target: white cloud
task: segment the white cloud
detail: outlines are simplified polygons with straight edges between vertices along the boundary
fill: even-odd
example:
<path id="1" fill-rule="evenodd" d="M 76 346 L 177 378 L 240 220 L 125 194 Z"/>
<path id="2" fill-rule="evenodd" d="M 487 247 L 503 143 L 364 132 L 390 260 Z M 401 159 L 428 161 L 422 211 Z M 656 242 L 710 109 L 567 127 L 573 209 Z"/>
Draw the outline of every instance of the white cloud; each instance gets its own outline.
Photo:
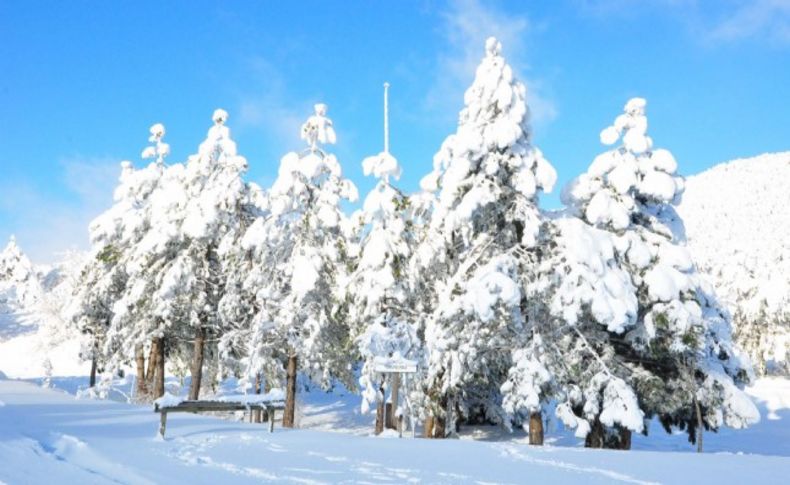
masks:
<path id="1" fill-rule="evenodd" d="M 250 79 L 254 87 L 254 93 L 244 92 L 239 96 L 238 113 L 238 120 L 242 127 L 262 128 L 264 135 L 268 137 L 277 151 L 282 152 L 292 150 L 302 145 L 299 135 L 301 125 L 311 113 L 312 108 L 306 106 L 302 103 L 291 104 L 287 95 L 286 84 L 281 74 L 272 63 L 260 57 L 256 57 L 249 60 Z M 304 109 L 294 109 L 300 107 Z"/>
<path id="2" fill-rule="evenodd" d="M 720 40 L 733 41 L 747 38 L 760 37 L 779 44 L 790 45 L 790 0 L 752 0 L 743 2 L 738 2 L 739 6 L 727 14 L 711 27 L 708 37 L 713 40 Z"/>
<path id="3" fill-rule="evenodd" d="M 111 205 L 113 192 L 120 172 L 119 161 L 108 158 L 86 158 L 74 157 L 60 161 L 63 193 L 57 194 L 50 186 L 44 190 L 27 183 L 7 181 L 0 188 L 0 214 L 9 229 L 9 234 L 0 234 L 4 239 L 15 233 L 21 247 L 35 262 L 48 263 L 57 261 L 64 252 L 75 249 L 84 250 L 88 248 L 88 226 L 90 221 Z"/>
<path id="4" fill-rule="evenodd" d="M 528 99 L 533 117 L 533 123 L 540 125 L 552 121 L 557 115 L 557 110 L 553 102 L 541 92 L 539 82 L 525 77 L 523 73 L 528 67 L 527 57 L 528 51 L 526 40 L 535 27 L 525 15 L 518 15 L 500 10 L 489 4 L 485 5 L 478 0 L 461 0 L 449 2 L 449 9 L 442 14 L 444 21 L 440 32 L 447 46 L 440 50 L 433 84 L 429 91 L 425 106 L 431 111 L 455 115 L 462 107 L 464 92 L 473 81 L 476 69 L 484 54 L 484 44 L 487 37 L 494 36 L 502 42 L 504 55 L 520 78 L 528 86 Z"/>

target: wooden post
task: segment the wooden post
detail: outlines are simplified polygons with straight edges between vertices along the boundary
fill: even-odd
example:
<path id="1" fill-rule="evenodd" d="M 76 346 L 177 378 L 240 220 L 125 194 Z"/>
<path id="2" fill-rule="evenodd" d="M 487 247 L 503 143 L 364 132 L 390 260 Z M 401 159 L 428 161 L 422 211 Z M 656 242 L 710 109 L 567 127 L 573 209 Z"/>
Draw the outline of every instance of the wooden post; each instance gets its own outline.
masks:
<path id="1" fill-rule="evenodd" d="M 162 439 L 164 439 L 165 435 L 166 428 L 167 414 L 165 411 L 161 411 L 160 414 L 160 423 L 159 434 Z"/>
<path id="2" fill-rule="evenodd" d="M 261 383 L 262 377 L 260 373 L 257 373 L 256 376 L 254 387 L 255 394 L 260 395 L 261 393 Z M 253 419 L 255 423 L 262 423 L 262 418 L 263 412 L 261 408 L 256 408 L 254 411 L 254 419 Z"/>
<path id="3" fill-rule="evenodd" d="M 288 359 L 287 366 L 286 400 L 283 418 L 283 427 L 292 428 L 294 427 L 295 419 L 295 402 L 296 388 L 297 366 L 297 357 L 295 353 L 291 353 Z"/>
<path id="4" fill-rule="evenodd" d="M 269 426 L 269 433 L 273 433 L 274 428 L 275 414 L 275 410 L 272 408 L 268 408 L 266 412 L 267 418 L 268 416 Z"/>
<path id="5" fill-rule="evenodd" d="M 702 418 L 701 408 L 698 400 L 695 397 L 694 402 L 696 415 L 697 425 L 697 452 L 702 454 L 703 450 L 703 435 L 704 427 L 703 423 Z"/>
<path id="6" fill-rule="evenodd" d="M 189 394 L 189 400 L 195 400 L 199 399 L 202 376 L 202 371 L 204 360 L 204 354 L 206 335 L 206 330 L 204 327 L 200 327 L 197 331 L 194 343 L 193 358 L 191 369 L 191 380 Z"/>
<path id="7" fill-rule="evenodd" d="M 399 394 L 400 380 L 400 373 L 394 373 L 392 376 L 391 405 L 388 411 L 388 423 L 387 427 L 391 429 L 397 429 L 398 418 L 396 415 L 398 407 Z"/>
<path id="8" fill-rule="evenodd" d="M 544 433 L 542 417 L 542 413 L 539 411 L 530 414 L 529 429 L 529 445 L 543 445 L 544 439 Z"/>
<path id="9" fill-rule="evenodd" d="M 385 425 L 386 413 L 386 409 L 384 397 L 384 378 L 383 376 L 377 394 L 376 420 L 375 425 L 375 434 L 378 435 L 383 431 Z"/>

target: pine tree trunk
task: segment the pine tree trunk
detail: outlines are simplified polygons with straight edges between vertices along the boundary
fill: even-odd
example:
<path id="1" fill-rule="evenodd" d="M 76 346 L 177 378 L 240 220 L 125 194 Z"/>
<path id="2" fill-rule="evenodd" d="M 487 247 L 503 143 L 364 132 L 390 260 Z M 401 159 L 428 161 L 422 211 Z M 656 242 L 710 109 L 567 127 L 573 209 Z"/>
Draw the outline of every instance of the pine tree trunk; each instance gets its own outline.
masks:
<path id="1" fill-rule="evenodd" d="M 542 413 L 539 411 L 530 414 L 529 429 L 529 444 L 534 445 L 543 445 L 544 441 L 544 433 L 542 417 Z"/>
<path id="2" fill-rule="evenodd" d="M 434 417 L 429 415 L 426 419 L 424 427 L 424 437 L 429 439 L 433 438 L 434 418 Z"/>
<path id="3" fill-rule="evenodd" d="M 148 393 L 145 378 L 145 358 L 144 349 L 142 344 L 135 345 L 136 380 L 135 399 L 138 401 L 144 401 L 146 398 Z"/>
<path id="4" fill-rule="evenodd" d="M 444 439 L 447 434 L 447 425 L 448 427 L 447 419 L 450 414 L 448 407 L 448 402 L 449 398 L 445 395 L 439 399 L 438 408 L 441 411 L 432 417 L 432 427 L 431 438 Z"/>
<path id="5" fill-rule="evenodd" d="M 296 393 L 297 363 L 297 357 L 295 354 L 291 354 L 288 359 L 286 372 L 287 376 L 286 389 L 286 397 L 285 408 L 283 418 L 283 427 L 293 428 L 295 423 L 295 401 Z"/>
<path id="6" fill-rule="evenodd" d="M 156 367 L 154 375 L 154 389 L 153 398 L 155 399 L 163 396 L 165 391 L 165 346 L 164 337 L 157 338 L 156 347 L 157 351 L 155 360 L 156 362 Z"/>
<path id="7" fill-rule="evenodd" d="M 97 365 L 97 358 L 95 354 L 94 354 L 92 358 L 89 382 L 89 387 L 91 388 L 95 387 L 96 383 Z"/>
<path id="8" fill-rule="evenodd" d="M 619 427 L 619 444 L 618 449 L 625 450 L 631 450 L 632 435 L 632 431 L 624 427 Z"/>
<path id="9" fill-rule="evenodd" d="M 605 430 L 602 424 L 597 419 L 591 424 L 591 429 L 587 436 L 585 440 L 585 447 L 590 448 L 603 448 L 605 439 Z"/>
<path id="10" fill-rule="evenodd" d="M 191 368 L 191 380 L 189 394 L 189 400 L 198 400 L 199 398 L 201 384 L 205 350 L 206 330 L 204 327 L 200 327 L 196 333 L 194 344 L 193 357 Z"/>
<path id="11" fill-rule="evenodd" d="M 446 416 L 435 416 L 434 419 L 433 433 L 433 437 L 439 439 L 444 439 L 446 436 Z"/>
<path id="12" fill-rule="evenodd" d="M 145 377 L 146 384 L 149 388 L 153 388 L 154 384 L 155 375 L 157 367 L 158 349 L 158 345 L 159 339 L 155 338 L 151 342 L 151 348 L 149 354 L 148 360 L 148 364 Z"/>

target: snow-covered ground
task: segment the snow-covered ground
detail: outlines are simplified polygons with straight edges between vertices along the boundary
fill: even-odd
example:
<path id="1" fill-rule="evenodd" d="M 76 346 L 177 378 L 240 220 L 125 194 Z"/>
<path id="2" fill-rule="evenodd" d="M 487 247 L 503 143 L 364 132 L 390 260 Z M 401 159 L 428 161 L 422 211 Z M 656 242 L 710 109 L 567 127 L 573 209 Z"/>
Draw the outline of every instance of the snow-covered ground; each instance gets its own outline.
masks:
<path id="1" fill-rule="evenodd" d="M 499 441 L 385 439 L 309 429 L 286 430 L 279 427 L 270 435 L 265 426 L 224 420 L 206 416 L 172 415 L 168 421 L 168 436 L 164 441 L 155 437 L 159 417 L 149 408 L 106 401 L 78 400 L 63 391 L 42 388 L 30 382 L 7 380 L 0 382 L 0 480 L 9 483 L 45 483 L 56 479 L 61 483 L 243 483 L 254 482 L 303 483 L 370 482 L 489 483 L 520 483 L 535 481 L 602 483 L 742 483 L 747 480 L 757 483 L 783 483 L 790 472 L 790 458 L 736 453 L 688 453 L 645 451 L 624 452 L 550 446 L 532 447 L 517 442 Z M 343 408 L 342 398 L 332 405 L 331 399 L 306 408 L 302 426 L 309 426 L 322 407 L 328 416 Z M 776 424 L 790 419 L 786 413 Z M 765 443 L 765 449 L 772 449 L 774 444 Z M 749 441 L 745 431 L 741 441 Z"/>

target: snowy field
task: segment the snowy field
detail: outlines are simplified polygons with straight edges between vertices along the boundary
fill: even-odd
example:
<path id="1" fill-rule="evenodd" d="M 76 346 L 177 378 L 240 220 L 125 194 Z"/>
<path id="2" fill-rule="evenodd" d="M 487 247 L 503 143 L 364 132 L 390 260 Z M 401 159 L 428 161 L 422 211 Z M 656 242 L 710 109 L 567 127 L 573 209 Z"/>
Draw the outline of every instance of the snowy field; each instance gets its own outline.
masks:
<path id="1" fill-rule="evenodd" d="M 490 36 L 480 48 L 481 60 L 458 117 L 458 129 L 444 140 L 417 192 L 408 195 L 396 186 L 403 168 L 389 151 L 388 84 L 384 86 L 385 150 L 362 161 L 363 173 L 377 180 L 358 210 L 347 212 L 361 195 L 331 148 L 338 138 L 326 104 L 318 103 L 298 132 L 305 144 L 283 156 L 274 184 L 264 188 L 246 178 L 250 165 L 231 136 L 228 111 L 215 109 L 206 138 L 186 160 L 172 161 L 163 124 L 152 124 L 142 163 L 124 160 L 112 205 L 89 224 L 91 251 L 66 255 L 54 265 L 34 265 L 11 236 L 0 256 L 0 484 L 82 483 L 694 483 L 790 483 L 790 296 L 787 198 L 790 176 L 789 153 L 769 154 L 716 167 L 685 182 L 675 156 L 647 134 L 647 99 L 632 97 L 599 136 L 605 149 L 561 191 L 562 210 L 545 211 L 539 199 L 554 189 L 560 175 L 534 142 L 527 91 L 503 56 L 502 43 Z M 129 404 L 164 395 L 165 402 L 202 398 L 222 399 L 254 384 L 258 388 L 294 386 L 299 390 L 287 429 L 245 422 L 244 412 L 170 416 L 166 438 L 157 435 L 159 416 L 149 406 Z M 362 412 L 388 401 L 396 411 L 437 420 L 425 434 L 447 439 L 398 438 L 392 430 L 373 436 L 375 416 Z M 701 455 L 680 430 L 670 434 L 644 417 L 659 415 L 674 426 L 708 426 Z M 546 446 L 530 446 L 524 432 L 504 428 L 545 417 Z M 89 360 L 99 384 L 86 392 Z M 453 426 L 458 422 L 498 422 L 504 426 Z M 533 442 L 543 442 L 541 426 L 532 426 Z M 334 389 L 330 394 L 313 387 L 318 382 Z M 687 194 L 682 217 L 675 210 Z"/>
<path id="2" fill-rule="evenodd" d="M 59 483 L 247 483 L 266 482 L 289 483 L 521 483 L 550 480 L 556 483 L 741 483 L 783 483 L 790 472 L 790 382 L 776 379 L 760 381 L 751 391 L 763 411 L 763 421 L 749 430 L 705 434 L 706 453 L 698 456 L 682 435 L 670 436 L 657 428 L 651 437 L 635 436 L 634 451 L 590 450 L 578 447 L 577 440 L 560 432 L 551 433 L 552 446 L 528 447 L 520 435 L 506 435 L 493 429 L 466 429 L 461 440 L 392 439 L 371 437 L 371 417 L 359 414 L 357 396 L 315 392 L 303 395 L 299 430 L 278 428 L 270 435 L 266 426 L 208 416 L 169 415 L 166 440 L 157 439 L 158 416 L 149 407 L 75 398 L 62 389 L 46 389 L 32 381 L 0 380 L 0 464 L 0 481 L 12 484 L 49 482 L 56 476 Z M 53 379 L 53 385 L 74 389 L 83 379 Z"/>

